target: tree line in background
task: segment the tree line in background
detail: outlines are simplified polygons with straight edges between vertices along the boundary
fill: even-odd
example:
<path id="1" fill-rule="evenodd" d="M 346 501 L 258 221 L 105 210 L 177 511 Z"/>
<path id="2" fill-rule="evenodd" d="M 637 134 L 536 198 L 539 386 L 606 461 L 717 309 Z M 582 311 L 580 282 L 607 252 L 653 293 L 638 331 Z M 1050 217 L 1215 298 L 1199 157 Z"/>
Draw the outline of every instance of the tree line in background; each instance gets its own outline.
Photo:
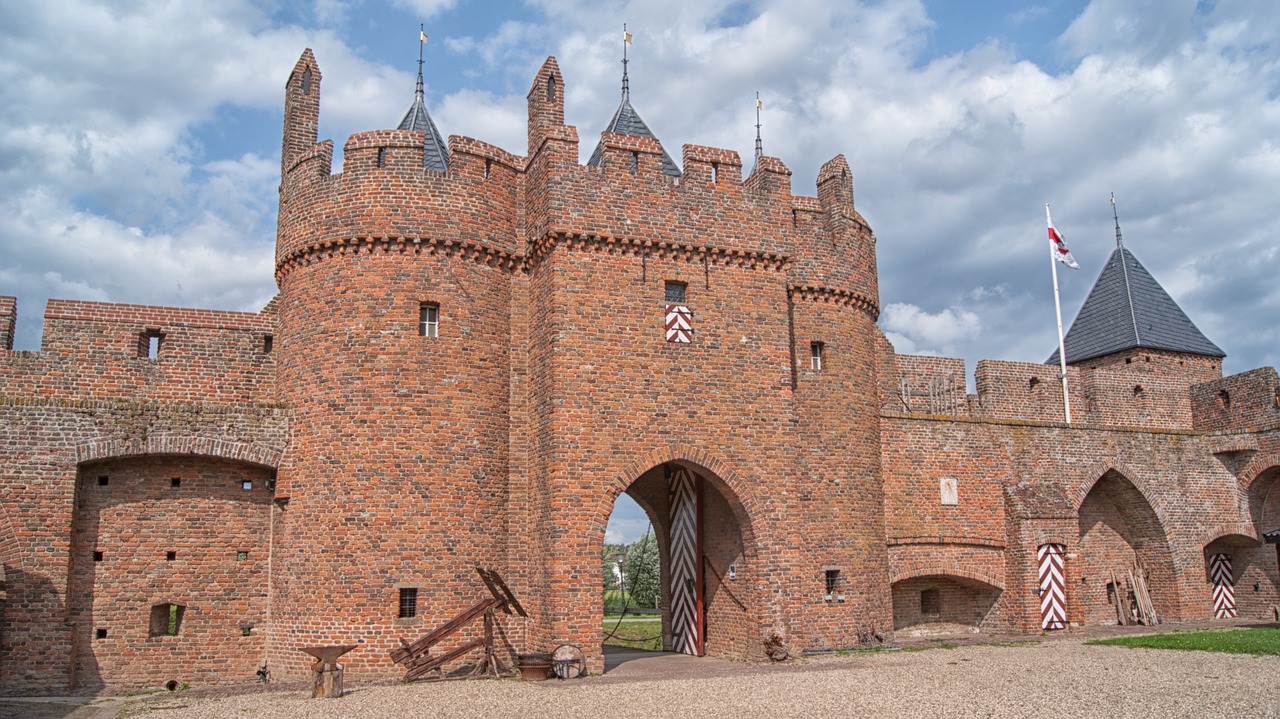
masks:
<path id="1" fill-rule="evenodd" d="M 657 609 L 660 598 L 660 561 L 656 538 L 648 531 L 642 538 L 630 544 L 605 544 L 602 556 L 602 573 L 604 596 L 604 606 L 609 610 L 619 610 L 623 607 L 645 609 Z"/>

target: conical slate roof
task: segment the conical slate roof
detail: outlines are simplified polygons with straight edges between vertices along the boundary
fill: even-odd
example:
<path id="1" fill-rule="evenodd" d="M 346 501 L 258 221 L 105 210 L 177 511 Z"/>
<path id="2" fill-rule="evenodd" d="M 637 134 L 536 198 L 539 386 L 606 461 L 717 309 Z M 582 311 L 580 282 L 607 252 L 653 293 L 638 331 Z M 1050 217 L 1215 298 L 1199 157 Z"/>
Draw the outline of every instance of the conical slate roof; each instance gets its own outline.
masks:
<path id="1" fill-rule="evenodd" d="M 397 128 L 401 130 L 420 131 L 425 132 L 424 153 L 424 169 L 442 172 L 448 171 L 448 151 L 446 143 L 426 109 L 425 103 L 422 70 L 420 64 L 418 75 L 416 92 L 414 101 Z"/>
<path id="2" fill-rule="evenodd" d="M 1114 250 L 1064 339 L 1067 363 L 1074 363 L 1134 348 L 1147 348 L 1224 358 L 1225 353 L 1204 336 L 1163 288 L 1126 248 L 1121 246 Z M 1057 364 L 1060 358 L 1056 349 L 1045 363 Z"/>
<path id="3" fill-rule="evenodd" d="M 624 73 L 624 87 L 621 103 L 604 131 L 613 133 L 639 136 L 657 139 L 629 102 L 629 93 L 626 85 L 627 81 Z M 671 177 L 678 178 L 682 176 L 682 172 L 663 148 L 662 163 L 664 174 Z M 593 167 L 599 167 L 601 163 L 604 149 L 602 140 L 595 148 L 587 164 Z"/>

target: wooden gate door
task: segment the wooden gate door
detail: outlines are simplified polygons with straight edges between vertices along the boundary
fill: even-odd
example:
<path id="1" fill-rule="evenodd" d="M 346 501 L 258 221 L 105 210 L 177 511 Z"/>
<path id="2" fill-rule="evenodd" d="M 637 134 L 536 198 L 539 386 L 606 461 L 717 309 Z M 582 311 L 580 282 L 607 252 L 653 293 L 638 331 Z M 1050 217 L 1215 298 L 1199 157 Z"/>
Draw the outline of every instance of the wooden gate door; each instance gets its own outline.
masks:
<path id="1" fill-rule="evenodd" d="M 1057 630 L 1066 628 L 1066 611 L 1064 565 L 1065 546 L 1060 544 L 1043 544 L 1038 549 L 1038 566 L 1041 612 L 1041 627 L 1045 630 Z"/>
<path id="2" fill-rule="evenodd" d="M 703 581 L 701 562 L 702 551 L 701 542 L 700 482 L 698 477 L 684 467 L 676 467 L 669 476 L 671 519 L 671 569 L 670 573 L 673 650 L 700 657 L 704 651 L 704 630 Z"/>
<path id="3" fill-rule="evenodd" d="M 1234 618 L 1237 614 L 1234 593 L 1234 583 L 1233 570 L 1230 555 L 1221 553 L 1212 555 L 1209 559 L 1209 573 L 1213 588 L 1214 617 L 1218 619 Z"/>

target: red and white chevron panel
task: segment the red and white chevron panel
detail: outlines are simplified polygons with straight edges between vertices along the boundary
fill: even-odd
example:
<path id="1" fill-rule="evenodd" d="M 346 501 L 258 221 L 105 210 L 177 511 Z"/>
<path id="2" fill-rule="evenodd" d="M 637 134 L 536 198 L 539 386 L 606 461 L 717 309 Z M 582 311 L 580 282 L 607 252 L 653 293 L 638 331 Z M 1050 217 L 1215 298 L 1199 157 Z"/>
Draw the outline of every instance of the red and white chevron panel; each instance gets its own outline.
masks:
<path id="1" fill-rule="evenodd" d="M 672 628 L 675 651 L 700 657 L 703 651 L 701 585 L 699 551 L 699 535 L 698 478 L 685 468 L 678 468 L 670 475 L 671 539 L 671 590 Z"/>
<path id="2" fill-rule="evenodd" d="M 1060 544 L 1045 544 L 1038 547 L 1038 567 L 1041 608 L 1041 625 L 1043 630 L 1057 630 L 1066 628 L 1066 611 L 1064 565 L 1065 546 Z"/>
<path id="3" fill-rule="evenodd" d="M 690 343 L 692 338 L 691 316 L 692 314 L 688 307 L 681 305 L 667 305 L 666 310 L 666 342 L 683 343 Z"/>
<path id="4" fill-rule="evenodd" d="M 1237 616 L 1234 592 L 1234 583 L 1233 570 L 1230 555 L 1224 554 L 1213 554 L 1209 560 L 1209 573 L 1213 588 L 1214 616 L 1219 619 L 1233 618 Z"/>

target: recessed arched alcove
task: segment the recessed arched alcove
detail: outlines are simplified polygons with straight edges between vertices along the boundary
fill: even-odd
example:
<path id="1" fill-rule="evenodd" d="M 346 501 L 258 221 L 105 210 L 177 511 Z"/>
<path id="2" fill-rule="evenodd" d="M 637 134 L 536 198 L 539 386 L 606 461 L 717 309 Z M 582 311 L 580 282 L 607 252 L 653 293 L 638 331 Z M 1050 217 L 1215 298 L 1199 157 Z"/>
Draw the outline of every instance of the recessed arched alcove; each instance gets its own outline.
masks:
<path id="1" fill-rule="evenodd" d="M 1169 618 L 1179 603 L 1171 554 L 1163 525 L 1147 499 L 1124 474 L 1112 469 L 1104 473 L 1093 485 L 1081 503 L 1078 514 L 1079 538 L 1075 571 L 1068 576 L 1075 581 L 1067 589 L 1070 620 L 1096 625 L 1117 623 L 1116 585 L 1125 586 L 1130 572 L 1136 566 L 1145 569 L 1151 598 L 1158 617 Z"/>

